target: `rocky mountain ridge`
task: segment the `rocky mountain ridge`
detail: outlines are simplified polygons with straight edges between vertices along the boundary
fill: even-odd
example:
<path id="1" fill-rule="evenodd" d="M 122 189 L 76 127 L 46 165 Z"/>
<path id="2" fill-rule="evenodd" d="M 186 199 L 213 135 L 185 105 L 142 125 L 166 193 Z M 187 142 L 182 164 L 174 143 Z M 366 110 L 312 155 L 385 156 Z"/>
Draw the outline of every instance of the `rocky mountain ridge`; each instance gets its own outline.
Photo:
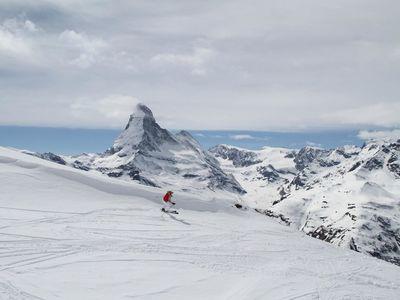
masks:
<path id="1" fill-rule="evenodd" d="M 283 149 L 266 148 L 260 151 L 245 150 L 223 145 L 215 147 L 210 151 L 218 158 L 225 172 L 231 172 L 248 193 L 243 196 L 243 201 L 259 211 L 280 220 L 305 232 L 309 235 L 334 244 L 371 255 L 399 265 L 400 259 L 400 140 L 395 141 L 370 141 L 362 147 L 349 146 L 328 150 L 310 147 L 306 147 L 298 151 Z M 237 160 L 243 156 L 243 163 Z"/>

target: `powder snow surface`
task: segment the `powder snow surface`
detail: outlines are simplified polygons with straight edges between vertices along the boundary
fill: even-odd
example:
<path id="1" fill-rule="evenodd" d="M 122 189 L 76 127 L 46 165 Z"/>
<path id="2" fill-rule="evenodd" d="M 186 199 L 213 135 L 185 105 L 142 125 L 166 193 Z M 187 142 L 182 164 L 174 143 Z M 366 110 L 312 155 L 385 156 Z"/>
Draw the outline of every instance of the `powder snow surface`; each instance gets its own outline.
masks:
<path id="1" fill-rule="evenodd" d="M 54 164 L 10 149 L 0 148 L 0 299 L 234 299 L 400 299 L 400 268 L 385 262 L 322 242 L 251 211 L 240 211 L 233 208 L 229 199 L 215 199 L 210 191 L 201 197 L 182 193 L 174 195 L 180 215 L 168 215 L 160 212 L 160 201 L 163 191 L 106 177 L 96 172 L 85 172 Z"/>

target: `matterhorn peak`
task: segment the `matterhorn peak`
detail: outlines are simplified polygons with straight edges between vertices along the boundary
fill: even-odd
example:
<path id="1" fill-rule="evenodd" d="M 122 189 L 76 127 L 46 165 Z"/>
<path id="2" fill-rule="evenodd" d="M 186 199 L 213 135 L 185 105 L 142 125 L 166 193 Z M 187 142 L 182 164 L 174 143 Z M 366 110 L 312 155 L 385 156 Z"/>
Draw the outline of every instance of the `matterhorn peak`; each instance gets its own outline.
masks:
<path id="1" fill-rule="evenodd" d="M 123 131 L 116 140 L 111 150 L 112 153 L 119 152 L 119 154 L 124 156 L 134 154 L 137 150 L 160 151 L 160 146 L 165 143 L 176 143 L 176 141 L 169 132 L 158 125 L 150 108 L 139 102 L 130 116 L 128 123 Z"/>
<path id="2" fill-rule="evenodd" d="M 137 123 L 136 121 L 140 119 L 141 122 L 143 120 L 141 119 L 147 118 L 155 122 L 154 116 L 150 108 L 144 104 L 142 103 L 138 103 L 135 107 L 132 114 L 130 116 L 128 123 L 125 128 L 126 131 L 131 125 L 131 123 Z"/>

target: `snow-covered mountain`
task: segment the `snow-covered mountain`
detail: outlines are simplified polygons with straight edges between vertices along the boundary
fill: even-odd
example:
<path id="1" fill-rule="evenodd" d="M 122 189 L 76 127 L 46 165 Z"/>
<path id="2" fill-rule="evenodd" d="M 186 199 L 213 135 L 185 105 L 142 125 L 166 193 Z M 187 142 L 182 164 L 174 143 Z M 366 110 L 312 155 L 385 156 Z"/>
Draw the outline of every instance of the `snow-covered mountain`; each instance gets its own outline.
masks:
<path id="1" fill-rule="evenodd" d="M 41 157 L 58 163 L 65 164 L 84 170 L 97 170 L 109 176 L 129 180 L 135 180 L 149 186 L 171 188 L 184 191 L 189 189 L 193 192 L 200 193 L 206 189 L 242 194 L 245 192 L 232 175 L 229 175 L 222 170 L 217 160 L 208 152 L 203 150 L 199 144 L 188 132 L 184 131 L 174 134 L 160 127 L 156 121 L 151 110 L 143 104 L 138 104 L 135 110 L 131 115 L 128 123 L 123 131 L 115 141 L 112 147 L 103 153 L 99 154 L 84 154 L 73 157 L 63 157 L 49 153 L 38 155 Z"/>
<path id="2" fill-rule="evenodd" d="M 400 141 L 371 141 L 362 147 L 348 146 L 330 150 L 308 147 L 298 150 L 266 147 L 258 152 L 225 145 L 217 146 L 205 152 L 199 144 L 189 133 L 184 131 L 174 134 L 159 126 L 150 109 L 142 104 L 138 104 L 124 130 L 116 140 L 111 148 L 100 154 L 83 154 L 75 157 L 59 156 L 51 153 L 33 154 L 45 159 L 86 171 L 99 171 L 108 176 L 128 181 L 137 181 L 145 185 L 178 191 L 189 191 L 200 196 L 207 190 L 215 191 L 211 198 L 224 194 L 241 203 L 269 216 L 296 227 L 309 235 L 343 247 L 368 254 L 400 265 Z"/>
<path id="3" fill-rule="evenodd" d="M 210 150 L 220 162 L 226 172 L 232 173 L 241 185 L 248 193 L 242 197 L 245 203 L 270 216 L 275 217 L 305 232 L 309 235 L 337 245 L 374 256 L 396 264 L 400 265 L 400 140 L 395 141 L 373 141 L 366 144 L 361 148 L 350 146 L 329 150 L 307 147 L 297 151 L 267 147 L 259 151 L 252 151 L 224 145 L 217 146 Z"/>
<path id="4" fill-rule="evenodd" d="M 229 199 L 209 196 L 215 193 L 207 189 L 199 196 L 177 191 L 175 199 L 180 215 L 169 215 L 160 212 L 162 193 L 160 189 L 139 184 L 135 181 L 126 181 L 108 177 L 94 171 L 87 172 L 47 161 L 13 150 L 0 147 L 0 234 L 1 238 L 0 257 L 0 299 L 20 300 L 41 299 L 85 299 L 89 300 L 112 299 L 227 299 L 371 299 L 398 300 L 400 292 L 400 267 L 344 249 L 340 249 L 309 237 L 293 228 L 281 225 L 252 210 L 240 210 L 233 208 Z"/>

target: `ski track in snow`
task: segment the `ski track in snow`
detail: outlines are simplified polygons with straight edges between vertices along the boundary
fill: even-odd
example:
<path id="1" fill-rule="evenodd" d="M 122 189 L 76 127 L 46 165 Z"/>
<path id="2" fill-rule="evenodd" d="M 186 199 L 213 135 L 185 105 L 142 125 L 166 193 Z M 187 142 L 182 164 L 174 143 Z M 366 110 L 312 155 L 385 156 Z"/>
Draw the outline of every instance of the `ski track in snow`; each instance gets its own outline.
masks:
<path id="1" fill-rule="evenodd" d="M 175 216 L 163 214 L 160 210 L 162 191 L 122 182 L 52 164 L 8 149 L 0 148 L 0 183 L 2 187 L 0 198 L 0 299 L 400 299 L 400 268 L 383 261 L 338 248 L 307 236 L 251 211 L 238 211 L 225 202 L 191 197 L 187 194 L 176 194 L 176 200 L 180 214 Z M 210 207 L 217 202 L 217 207 Z"/>

